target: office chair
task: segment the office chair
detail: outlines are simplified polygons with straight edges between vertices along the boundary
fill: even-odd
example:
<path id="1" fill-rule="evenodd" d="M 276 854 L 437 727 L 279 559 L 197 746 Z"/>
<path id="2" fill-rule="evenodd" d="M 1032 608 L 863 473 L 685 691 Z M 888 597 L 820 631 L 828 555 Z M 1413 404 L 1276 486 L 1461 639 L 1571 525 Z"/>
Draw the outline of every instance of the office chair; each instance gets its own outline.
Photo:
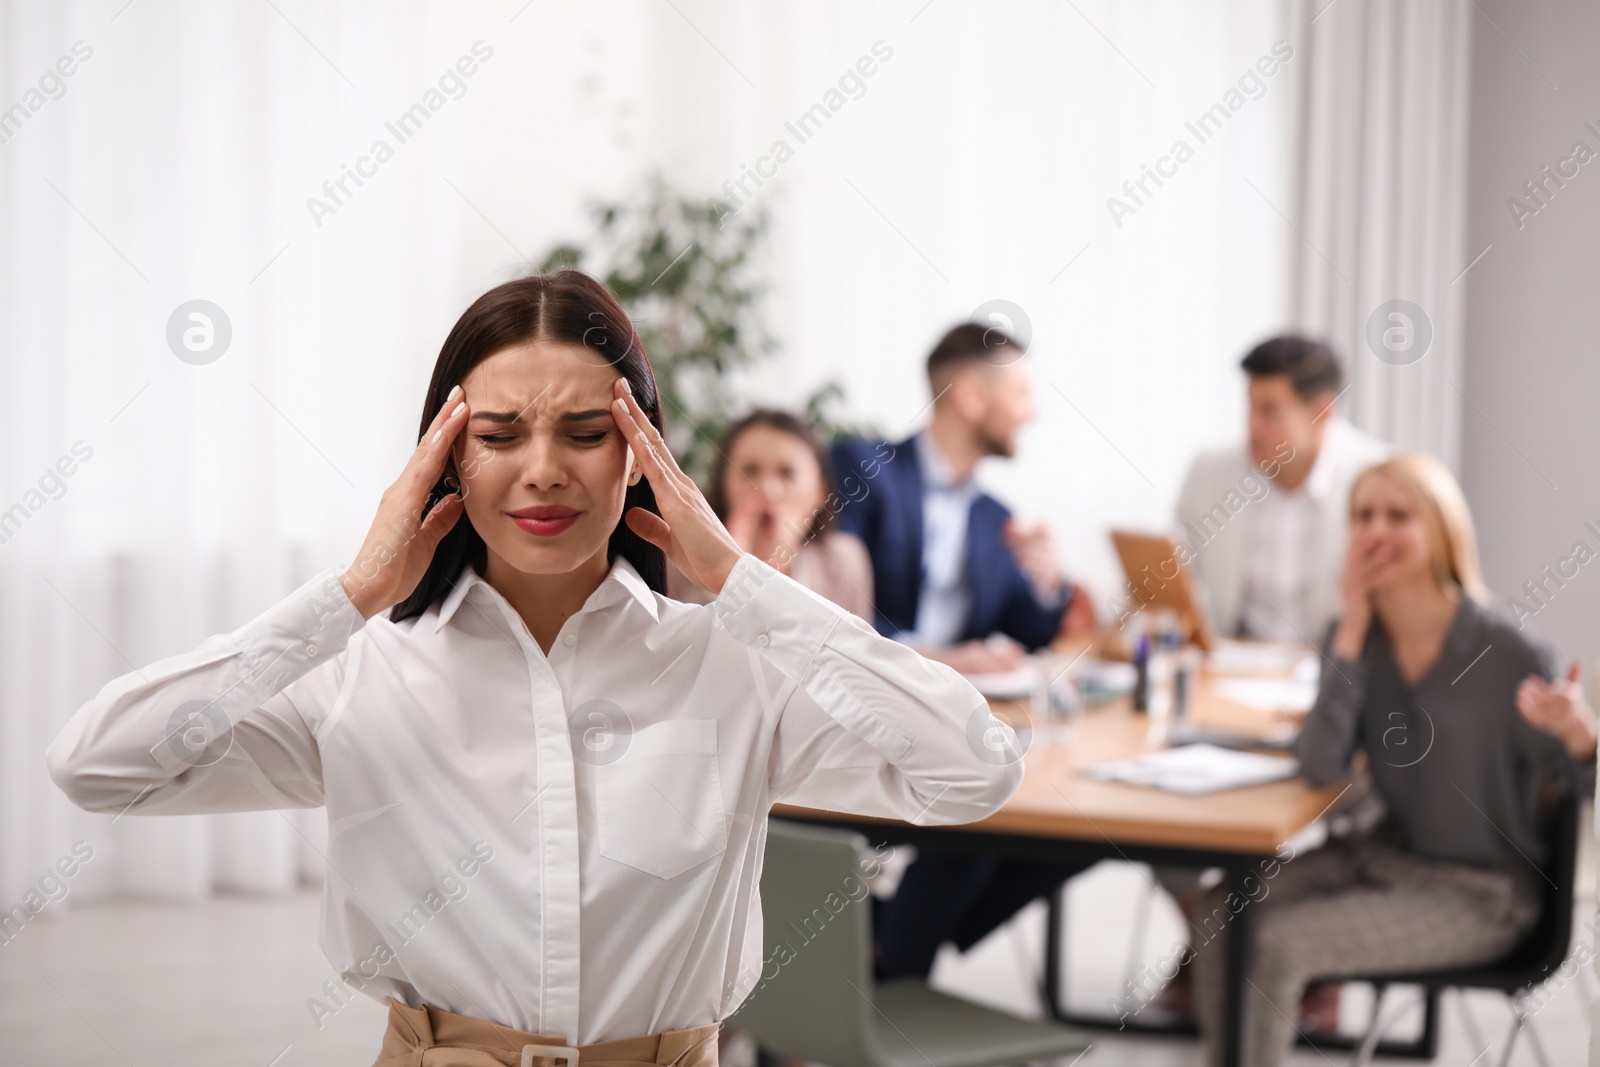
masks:
<path id="1" fill-rule="evenodd" d="M 752 1032 L 764 1050 L 835 1067 L 996 1067 L 1075 1054 L 1087 1050 L 1088 1042 L 1076 1032 L 1051 1023 L 1021 1018 L 935 991 L 919 978 L 874 982 L 871 960 L 871 909 L 858 863 L 859 833 L 770 819 L 761 886 L 765 946 L 762 980 L 727 1024 Z"/>
<path id="2" fill-rule="evenodd" d="M 1509 999 L 1513 1020 L 1498 1067 L 1508 1064 L 1518 1037 L 1525 1031 L 1541 1067 L 1551 1067 L 1533 1024 L 1533 994 L 1565 961 L 1571 944 L 1581 799 L 1576 789 L 1567 784 L 1547 783 L 1541 803 L 1541 828 L 1546 858 L 1541 867 L 1542 908 L 1537 924 L 1514 950 L 1495 963 L 1454 969 L 1368 976 L 1348 976 L 1335 980 L 1368 982 L 1374 986 L 1374 998 L 1367 1030 L 1355 1050 L 1352 1063 L 1364 1067 L 1371 1062 L 1384 1029 L 1394 1021 L 1381 1013 L 1385 991 L 1392 984 L 1421 985 L 1432 993 L 1445 988 L 1499 990 Z"/>

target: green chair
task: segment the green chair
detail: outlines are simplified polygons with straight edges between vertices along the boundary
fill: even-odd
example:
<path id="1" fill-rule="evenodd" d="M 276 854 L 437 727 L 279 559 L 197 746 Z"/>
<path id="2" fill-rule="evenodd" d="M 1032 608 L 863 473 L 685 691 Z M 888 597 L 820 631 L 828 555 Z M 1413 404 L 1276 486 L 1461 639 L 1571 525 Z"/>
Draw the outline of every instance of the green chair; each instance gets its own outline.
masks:
<path id="1" fill-rule="evenodd" d="M 1089 1043 L 1078 1033 L 1054 1024 L 1018 1017 L 935 991 L 917 978 L 875 983 L 871 965 L 871 907 L 857 858 L 865 840 L 857 833 L 770 819 L 761 888 L 765 941 L 762 978 L 728 1025 L 750 1031 L 765 1050 L 833 1067 L 995 1067 L 1075 1055 L 1087 1049 Z"/>

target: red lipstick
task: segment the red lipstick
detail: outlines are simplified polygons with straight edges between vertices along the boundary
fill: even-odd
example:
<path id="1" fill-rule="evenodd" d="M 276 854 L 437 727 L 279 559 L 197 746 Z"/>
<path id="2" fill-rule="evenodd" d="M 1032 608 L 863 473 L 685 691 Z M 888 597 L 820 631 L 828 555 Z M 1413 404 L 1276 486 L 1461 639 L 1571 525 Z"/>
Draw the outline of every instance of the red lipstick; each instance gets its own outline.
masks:
<path id="1" fill-rule="evenodd" d="M 573 525 L 582 514 L 579 510 L 561 505 L 541 505 L 522 508 L 507 513 L 522 530 L 535 536 L 548 537 L 558 535 Z"/>

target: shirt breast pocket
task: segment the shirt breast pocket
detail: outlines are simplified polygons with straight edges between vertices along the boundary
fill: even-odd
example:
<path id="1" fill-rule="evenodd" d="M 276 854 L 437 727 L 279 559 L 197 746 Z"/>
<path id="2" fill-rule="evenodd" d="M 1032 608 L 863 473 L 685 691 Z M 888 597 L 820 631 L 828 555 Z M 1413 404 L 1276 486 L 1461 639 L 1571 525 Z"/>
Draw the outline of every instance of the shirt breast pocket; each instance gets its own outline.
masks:
<path id="1" fill-rule="evenodd" d="M 717 720 L 713 719 L 679 719 L 650 725 L 633 731 L 621 756 L 596 768 L 599 851 L 605 857 L 665 880 L 722 855 L 729 837 L 718 768 Z"/>

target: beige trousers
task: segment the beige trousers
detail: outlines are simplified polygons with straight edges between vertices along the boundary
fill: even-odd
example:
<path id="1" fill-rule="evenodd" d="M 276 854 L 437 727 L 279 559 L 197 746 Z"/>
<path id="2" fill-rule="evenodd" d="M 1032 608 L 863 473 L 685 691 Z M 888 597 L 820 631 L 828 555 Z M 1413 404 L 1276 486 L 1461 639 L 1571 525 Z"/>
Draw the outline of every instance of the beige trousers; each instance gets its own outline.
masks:
<path id="1" fill-rule="evenodd" d="M 716 1039 L 721 1025 L 714 1023 L 688 1029 L 577 1046 L 568 1053 L 548 1048 L 567 1045 L 564 1038 L 528 1033 L 429 1006 L 413 1009 L 390 997 L 388 1024 L 374 1067 L 516 1067 L 522 1063 L 524 1046 L 547 1046 L 529 1058 L 533 1067 L 718 1067 Z"/>
<path id="2" fill-rule="evenodd" d="M 1539 912 L 1539 886 L 1536 874 L 1491 870 L 1428 859 L 1364 838 L 1339 839 L 1285 863 L 1260 898 L 1244 906 L 1255 910 L 1255 943 L 1244 992 L 1244 1064 L 1248 1067 L 1276 1067 L 1286 1060 L 1296 1039 L 1300 998 L 1308 981 L 1489 963 L 1514 947 L 1536 923 Z M 1225 885 L 1207 895 L 1196 918 L 1203 936 L 1195 938 L 1197 1014 L 1210 1063 L 1219 1061 L 1223 1003 L 1223 946 L 1228 936 Z M 1206 921 L 1213 915 L 1224 922 L 1215 937 Z"/>

